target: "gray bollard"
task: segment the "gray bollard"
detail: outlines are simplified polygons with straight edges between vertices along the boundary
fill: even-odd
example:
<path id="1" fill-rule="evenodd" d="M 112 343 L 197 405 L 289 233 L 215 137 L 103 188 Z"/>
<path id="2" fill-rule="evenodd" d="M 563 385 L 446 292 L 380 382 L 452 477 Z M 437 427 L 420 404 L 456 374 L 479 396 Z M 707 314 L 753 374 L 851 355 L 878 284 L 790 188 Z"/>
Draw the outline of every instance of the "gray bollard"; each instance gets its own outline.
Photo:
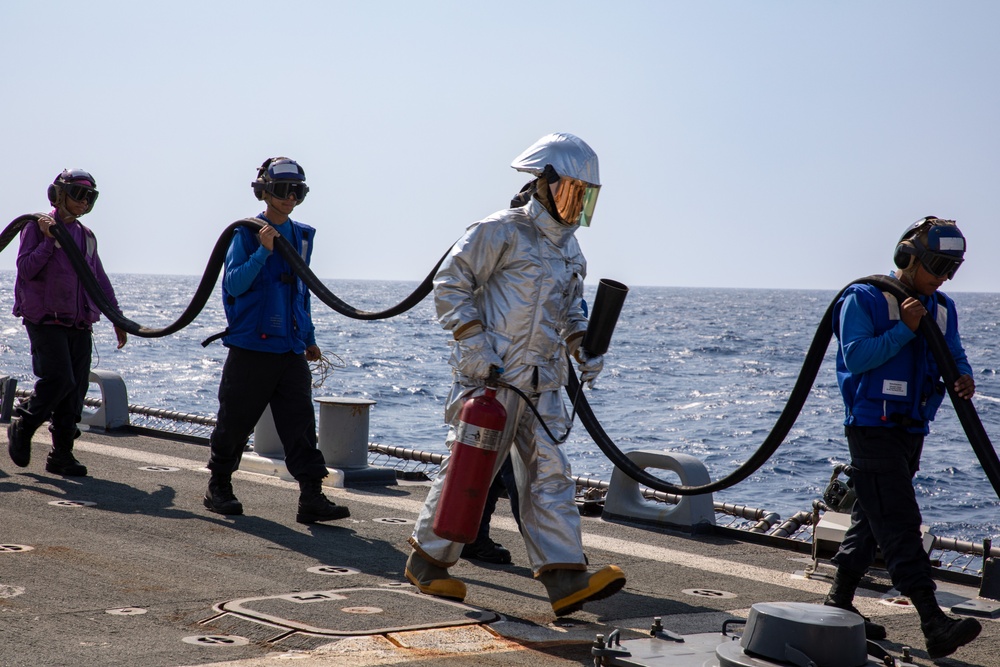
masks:
<path id="1" fill-rule="evenodd" d="M 377 402 L 367 399 L 331 397 L 318 397 L 313 400 L 320 404 L 319 425 L 319 447 L 328 466 L 344 472 L 344 486 L 353 486 L 379 484 L 396 485 L 396 475 L 393 469 L 368 466 L 368 441 L 370 408 Z"/>
<path id="2" fill-rule="evenodd" d="M 254 437 L 253 452 L 259 456 L 270 458 L 284 458 L 284 450 L 276 429 L 270 405 L 267 405 L 254 429 Z"/>
<path id="3" fill-rule="evenodd" d="M 678 505 L 666 505 L 643 497 L 638 483 L 616 467 L 612 474 L 602 516 L 606 520 L 646 523 L 697 532 L 707 526 L 716 525 L 713 498 L 711 493 L 692 496 L 682 496 Z M 637 450 L 626 453 L 627 457 L 640 468 L 652 468 L 672 471 L 680 477 L 681 484 L 687 486 L 700 486 L 711 482 L 707 469 L 698 458 L 683 453 L 653 450 Z"/>
<path id="4" fill-rule="evenodd" d="M 103 370 L 91 370 L 89 379 L 91 384 L 97 384 L 101 392 L 102 398 L 102 405 L 93 411 L 84 409 L 81 422 L 86 425 L 107 430 L 113 430 L 129 426 L 129 415 L 127 389 L 123 379 L 117 373 Z"/>

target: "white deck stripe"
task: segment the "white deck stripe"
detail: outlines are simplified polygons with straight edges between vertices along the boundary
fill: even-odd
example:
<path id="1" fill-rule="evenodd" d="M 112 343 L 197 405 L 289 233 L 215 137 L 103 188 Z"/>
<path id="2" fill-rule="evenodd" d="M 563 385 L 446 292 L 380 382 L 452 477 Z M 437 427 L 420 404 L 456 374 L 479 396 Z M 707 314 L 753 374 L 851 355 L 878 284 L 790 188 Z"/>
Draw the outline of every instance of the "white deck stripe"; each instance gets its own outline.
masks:
<path id="1" fill-rule="evenodd" d="M 641 558 L 670 567 L 683 567 L 723 575 L 740 577 L 749 580 L 790 589 L 823 595 L 830 589 L 827 582 L 793 578 L 786 572 L 758 567 L 735 561 L 712 557 L 605 536 L 583 533 L 584 547 Z M 80 440 L 75 443 L 75 448 L 81 451 L 154 465 L 160 465 L 205 472 L 205 462 L 146 452 Z M 324 491 L 340 498 L 348 497 L 351 502 L 360 502 L 393 510 L 405 515 L 417 516 L 424 504 L 420 501 L 369 494 L 362 490 L 324 487 Z M 900 613 L 913 613 L 910 607 L 894 607 L 881 604 L 877 594 L 866 591 L 859 591 L 854 603 L 864 614 L 881 616 Z M 297 483 L 261 474 L 238 471 L 238 477 L 276 487 L 298 489 Z M 516 523 L 511 517 L 494 517 L 490 527 L 518 534 Z"/>

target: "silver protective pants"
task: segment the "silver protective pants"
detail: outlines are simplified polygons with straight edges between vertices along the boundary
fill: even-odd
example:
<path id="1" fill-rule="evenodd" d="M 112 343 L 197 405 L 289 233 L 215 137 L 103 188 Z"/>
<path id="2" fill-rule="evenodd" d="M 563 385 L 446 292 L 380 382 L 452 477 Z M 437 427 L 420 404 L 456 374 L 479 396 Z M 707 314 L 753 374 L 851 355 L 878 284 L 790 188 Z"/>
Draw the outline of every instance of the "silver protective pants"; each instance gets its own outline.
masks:
<path id="1" fill-rule="evenodd" d="M 552 569 L 586 570 L 586 564 L 582 544 L 580 516 L 575 501 L 575 483 L 571 476 L 571 467 L 561 447 L 553 444 L 541 425 L 521 397 L 509 389 L 501 388 L 496 395 L 507 411 L 507 419 L 494 469 L 494 476 L 510 451 L 519 497 L 522 532 L 531 568 L 535 574 Z M 442 489 L 448 474 L 448 459 L 443 464 L 417 520 L 410 542 L 423 554 L 445 568 L 458 561 L 463 545 L 439 537 L 433 532 L 432 527 Z M 568 417 L 559 390 L 543 392 L 531 398 L 554 436 L 560 437 L 568 427 Z M 457 397 L 458 406 L 449 406 L 449 413 L 454 413 L 446 443 L 451 448 L 456 436 L 456 429 L 460 404 L 471 394 L 453 391 L 452 395 Z"/>

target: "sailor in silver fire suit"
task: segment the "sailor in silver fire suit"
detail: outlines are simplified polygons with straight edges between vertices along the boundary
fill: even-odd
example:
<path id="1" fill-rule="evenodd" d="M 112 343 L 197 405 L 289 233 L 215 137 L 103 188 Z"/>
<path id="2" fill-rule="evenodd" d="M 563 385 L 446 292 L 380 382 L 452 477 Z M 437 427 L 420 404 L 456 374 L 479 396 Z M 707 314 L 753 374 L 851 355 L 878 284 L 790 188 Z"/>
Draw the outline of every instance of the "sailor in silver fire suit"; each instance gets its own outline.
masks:
<path id="1" fill-rule="evenodd" d="M 531 195 L 525 205 L 501 211 L 473 224 L 457 243 L 434 277 L 435 306 L 441 325 L 453 334 L 453 384 L 444 415 L 450 426 L 447 445 L 454 443 L 461 406 L 488 376 L 491 366 L 503 369 L 502 380 L 528 395 L 553 434 L 566 432 L 570 421 L 560 391 L 568 381 L 567 350 L 580 362 L 581 382 L 592 382 L 604 365 L 601 357 L 589 358 L 580 346 L 587 324 L 582 302 L 586 262 L 574 234 L 579 226 L 589 224 L 600 183 L 597 156 L 585 142 L 570 134 L 550 134 L 539 140 L 514 161 L 511 167 L 537 176 L 525 189 Z M 613 564 L 591 574 L 587 569 L 570 465 L 561 447 L 553 443 L 522 398 L 509 389 L 501 388 L 497 395 L 508 414 L 496 461 L 497 469 L 511 451 L 520 504 L 521 531 L 534 574 L 545 585 L 555 613 L 560 616 L 579 610 L 585 602 L 612 595 L 625 585 L 624 573 Z M 449 466 L 444 462 L 409 540 L 414 550 L 406 564 L 406 577 L 424 593 L 459 600 L 466 598 L 465 584 L 449 575 L 446 569 L 458 561 L 463 545 L 435 536 L 432 526 Z"/>

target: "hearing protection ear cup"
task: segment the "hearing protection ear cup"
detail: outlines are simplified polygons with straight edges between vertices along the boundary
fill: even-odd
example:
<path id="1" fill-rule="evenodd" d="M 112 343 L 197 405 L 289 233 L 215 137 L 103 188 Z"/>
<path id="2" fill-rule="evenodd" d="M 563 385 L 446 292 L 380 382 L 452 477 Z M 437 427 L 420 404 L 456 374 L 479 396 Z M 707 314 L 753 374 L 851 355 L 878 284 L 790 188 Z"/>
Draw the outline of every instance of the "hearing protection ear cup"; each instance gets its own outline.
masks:
<path id="1" fill-rule="evenodd" d="M 909 241 L 905 241 L 898 244 L 894 254 L 894 263 L 896 267 L 902 270 L 907 270 L 916 259 L 917 252 L 914 246 Z"/>
<path id="2" fill-rule="evenodd" d="M 58 191 L 55 184 L 50 184 L 47 189 L 47 194 L 50 204 L 55 205 L 57 200 Z"/>
<path id="3" fill-rule="evenodd" d="M 258 169 L 257 179 L 253 182 L 251 184 L 255 196 L 257 200 L 262 201 L 264 192 L 263 188 L 264 186 L 263 179 L 268 167 L 275 158 L 267 158 Z"/>

